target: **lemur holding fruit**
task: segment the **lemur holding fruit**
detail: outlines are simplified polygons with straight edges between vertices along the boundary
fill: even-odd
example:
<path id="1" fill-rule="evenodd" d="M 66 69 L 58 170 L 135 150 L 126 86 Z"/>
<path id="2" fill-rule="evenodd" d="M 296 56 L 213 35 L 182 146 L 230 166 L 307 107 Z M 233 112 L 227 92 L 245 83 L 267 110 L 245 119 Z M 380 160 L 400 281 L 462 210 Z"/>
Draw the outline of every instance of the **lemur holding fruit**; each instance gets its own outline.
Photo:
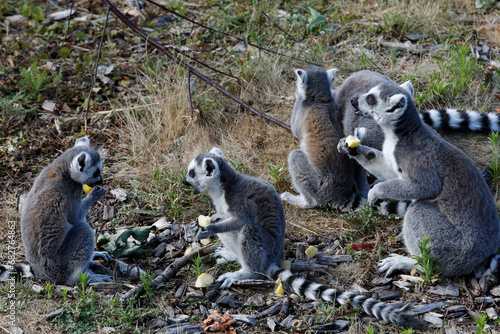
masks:
<path id="1" fill-rule="evenodd" d="M 345 155 L 338 152 L 335 146 L 344 135 L 342 127 L 342 118 L 333 97 L 334 93 L 330 91 L 335 75 L 335 68 L 327 71 L 319 67 L 310 66 L 295 70 L 297 78 L 296 100 L 291 120 L 291 126 L 293 134 L 300 139 L 300 148 L 291 152 L 288 159 L 289 170 L 294 188 L 298 191 L 300 195 L 294 195 L 288 192 L 282 193 L 281 198 L 286 202 L 305 208 L 327 205 L 342 211 L 357 210 L 364 204 L 369 187 L 367 182 L 361 183 L 356 183 L 358 194 L 352 190 L 358 166 Z"/>
<path id="2" fill-rule="evenodd" d="M 382 147 L 383 158 L 398 177 L 377 184 L 368 192 L 368 203 L 373 206 L 382 201 L 411 201 L 404 216 L 403 233 L 405 244 L 412 256 L 420 255 L 419 243 L 426 236 L 430 236 L 429 246 L 442 273 L 446 276 L 458 276 L 472 274 L 478 277 L 498 278 L 500 256 L 496 254 L 500 246 L 500 224 L 497 210 L 491 192 L 479 170 L 467 155 L 441 138 L 436 132 L 424 123 L 412 100 L 413 90 L 407 85 L 400 86 L 389 80 L 381 80 L 359 97 L 352 97 L 349 102 L 354 112 L 375 121 L 383 132 L 384 140 Z M 389 275 L 399 270 L 408 271 L 416 266 L 416 261 L 412 258 L 394 254 L 379 263 L 379 270 Z"/>
<path id="3" fill-rule="evenodd" d="M 343 138 L 338 144 L 339 152 L 347 154 L 361 165 L 368 172 L 381 180 L 386 180 L 397 177 L 396 172 L 392 170 L 390 162 L 386 161 L 382 152 L 384 137 L 384 133 L 374 120 L 370 118 L 360 118 L 355 114 L 355 110 L 351 103 L 351 99 L 363 94 L 378 85 L 395 83 L 389 78 L 379 73 L 367 70 L 363 70 L 350 75 L 338 89 L 335 94 L 336 100 L 343 115 L 343 127 L 345 136 L 358 132 L 361 137 L 361 145 L 350 149 Z M 418 111 L 419 118 L 425 123 L 434 129 L 457 130 L 466 130 L 478 132 L 500 131 L 500 119 L 498 113 L 480 113 L 473 111 L 464 111 L 453 109 L 443 109 L 441 110 L 422 110 Z M 410 81 L 408 81 L 399 86 L 405 90 L 409 98 L 413 98 L 414 88 Z"/>
<path id="4" fill-rule="evenodd" d="M 94 252 L 94 232 L 86 221 L 86 216 L 93 203 L 97 202 L 107 191 L 98 186 L 102 181 L 101 173 L 102 167 L 102 162 L 98 153 L 90 147 L 90 141 L 86 136 L 77 140 L 74 147 L 66 151 L 45 168 L 36 179 L 24 202 L 21 211 L 21 234 L 27 260 L 36 277 L 60 284 L 73 285 L 78 282 L 78 273 L 88 273 L 90 282 L 112 281 L 111 277 L 94 273 L 89 267 L 95 256 L 110 258 L 106 253 Z M 86 197 L 82 199 L 83 191 L 83 183 L 94 187 Z"/>
<path id="5" fill-rule="evenodd" d="M 385 303 L 363 295 L 335 289 L 306 280 L 302 277 L 280 268 L 284 255 L 285 225 L 285 215 L 282 202 L 278 194 L 270 184 L 257 178 L 237 173 L 225 162 L 223 153 L 216 147 L 209 152 L 198 155 L 189 165 L 187 174 L 183 181 L 184 184 L 195 188 L 195 192 L 204 192 L 209 194 L 217 212 L 210 217 L 210 223 L 199 221 L 205 227 L 198 232 L 197 239 L 205 239 L 216 233 L 223 246 L 215 252 L 215 257 L 223 257 L 225 261 L 238 261 L 242 267 L 239 271 L 227 273 L 219 277 L 217 281 L 222 282 L 221 288 L 229 287 L 239 280 L 260 278 L 266 276 L 280 280 L 282 285 L 288 290 L 312 300 L 321 299 L 331 303 L 348 304 L 354 307 L 360 307 L 368 314 L 377 318 L 394 322 L 406 327 L 421 328 L 422 324 L 416 319 L 400 310 L 402 303 Z"/>

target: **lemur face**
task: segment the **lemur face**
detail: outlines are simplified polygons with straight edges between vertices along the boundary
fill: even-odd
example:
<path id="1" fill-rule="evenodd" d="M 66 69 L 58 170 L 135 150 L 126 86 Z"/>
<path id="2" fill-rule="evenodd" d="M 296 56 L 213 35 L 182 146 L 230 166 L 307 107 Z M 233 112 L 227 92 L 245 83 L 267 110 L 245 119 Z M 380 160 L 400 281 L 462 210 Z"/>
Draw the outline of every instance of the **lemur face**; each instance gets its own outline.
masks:
<path id="1" fill-rule="evenodd" d="M 355 109 L 355 113 L 365 117 L 371 117 L 380 125 L 393 123 L 393 122 L 397 121 L 407 108 L 408 96 L 401 91 L 401 89 L 393 89 L 395 88 L 390 86 L 388 90 L 384 85 L 380 85 L 373 88 L 367 93 L 351 99 L 351 103 Z M 408 87 L 407 83 L 402 84 Z M 400 86 L 402 88 L 406 87 Z"/>
<path id="2" fill-rule="evenodd" d="M 220 172 L 218 160 L 225 158 L 219 149 L 214 147 L 210 152 L 201 154 L 191 161 L 188 167 L 188 171 L 185 177 L 182 181 L 184 185 L 195 187 L 195 193 L 208 192 L 213 189 L 221 187 L 220 176 Z"/>
<path id="3" fill-rule="evenodd" d="M 101 173 L 103 166 L 102 161 L 98 153 L 90 147 L 90 143 L 87 137 L 84 137 L 77 140 L 74 147 L 79 149 L 75 152 L 79 151 L 72 160 L 70 167 L 71 178 L 76 182 L 81 184 L 85 184 L 91 187 L 102 183 L 102 178 Z"/>

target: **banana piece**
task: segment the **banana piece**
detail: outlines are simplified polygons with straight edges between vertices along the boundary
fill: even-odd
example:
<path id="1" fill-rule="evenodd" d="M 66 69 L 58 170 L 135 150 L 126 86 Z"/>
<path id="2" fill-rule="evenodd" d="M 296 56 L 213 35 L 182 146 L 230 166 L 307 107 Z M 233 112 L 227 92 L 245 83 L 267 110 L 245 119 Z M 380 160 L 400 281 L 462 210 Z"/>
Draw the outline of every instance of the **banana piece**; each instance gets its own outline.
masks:
<path id="1" fill-rule="evenodd" d="M 318 251 L 318 249 L 314 246 L 310 245 L 312 246 L 309 246 L 305 251 L 305 255 L 306 253 L 307 258 L 310 258 L 309 259 L 315 256 Z"/>
<path id="2" fill-rule="evenodd" d="M 276 295 L 283 294 L 284 292 L 284 291 L 283 287 L 281 283 L 281 279 L 279 277 L 277 281 L 276 279 L 277 286 L 276 286 L 274 291 Z"/>
<path id="3" fill-rule="evenodd" d="M 207 226 L 211 223 L 210 218 L 209 216 L 200 215 L 198 218 L 198 223 L 201 227 L 205 228 Z"/>
<path id="4" fill-rule="evenodd" d="M 360 143 L 360 139 L 352 135 L 348 135 L 345 141 L 346 142 L 348 147 L 350 148 L 354 148 L 358 146 Z"/>
<path id="5" fill-rule="evenodd" d="M 195 285 L 195 287 L 200 288 L 202 288 L 210 286 L 214 281 L 214 277 L 211 275 L 206 273 L 202 273 L 197 279 Z"/>
<path id="6" fill-rule="evenodd" d="M 86 195 L 94 188 L 92 187 L 91 187 L 85 184 L 83 184 L 83 190 Z"/>

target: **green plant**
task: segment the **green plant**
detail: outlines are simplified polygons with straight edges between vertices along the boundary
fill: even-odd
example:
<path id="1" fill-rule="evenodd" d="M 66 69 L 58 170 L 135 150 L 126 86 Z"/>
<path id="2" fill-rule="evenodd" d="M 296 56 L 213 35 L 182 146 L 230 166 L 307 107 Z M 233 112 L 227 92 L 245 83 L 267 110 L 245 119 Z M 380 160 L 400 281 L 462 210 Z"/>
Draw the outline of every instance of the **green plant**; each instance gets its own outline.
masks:
<path id="1" fill-rule="evenodd" d="M 402 334 L 413 334 L 413 332 L 414 332 L 412 328 L 410 328 L 402 330 Z"/>
<path id="2" fill-rule="evenodd" d="M 368 326 L 367 324 L 366 330 L 365 328 L 366 334 L 373 334 L 375 333 L 375 329 L 370 323 Z"/>
<path id="3" fill-rule="evenodd" d="M 381 224 L 382 218 L 385 222 L 388 218 L 392 219 L 396 216 L 383 216 L 379 213 L 371 209 L 369 205 L 366 203 L 361 210 L 356 212 L 352 211 L 341 215 L 339 218 L 344 220 L 352 225 L 353 230 L 342 235 L 342 239 L 346 241 L 352 241 L 357 237 L 366 233 L 373 233 Z"/>
<path id="4" fill-rule="evenodd" d="M 318 316 L 317 314 L 317 322 L 320 323 L 326 323 L 330 320 L 335 318 L 335 314 L 337 309 L 335 305 L 331 303 L 326 302 L 320 299 L 319 299 L 316 304 Z"/>
<path id="5" fill-rule="evenodd" d="M 45 288 L 47 295 L 48 298 L 51 299 L 52 299 L 52 286 L 50 282 L 47 282 Z"/>
<path id="6" fill-rule="evenodd" d="M 422 268 L 422 270 L 419 270 L 420 274 L 424 276 L 424 284 L 430 284 L 433 279 L 437 277 L 437 273 L 438 269 L 435 263 L 435 257 L 431 255 L 432 247 L 428 246 L 430 240 L 430 236 L 425 236 L 422 241 L 419 241 L 420 256 L 412 256 Z"/>
<path id="7" fill-rule="evenodd" d="M 154 277 L 150 271 L 146 270 L 145 272 L 141 273 L 140 280 L 142 281 L 144 290 L 145 291 L 145 295 L 148 299 L 154 296 L 155 292 L 152 290 L 151 285 L 154 279 Z"/>
<path id="8" fill-rule="evenodd" d="M 198 257 L 193 258 L 193 260 L 194 264 L 190 267 L 191 272 L 197 277 L 201 275 L 203 273 L 204 269 L 202 263 L 202 261 L 200 255 L 196 256 Z"/>
<path id="9" fill-rule="evenodd" d="M 491 132 L 489 136 L 489 140 L 491 144 L 490 150 L 491 150 L 492 155 L 490 158 L 490 162 L 488 165 L 491 169 L 492 177 L 495 181 L 496 180 L 500 177 L 500 157 L 499 136 L 498 132 Z"/>
<path id="10" fill-rule="evenodd" d="M 52 88 L 54 86 L 58 84 L 62 77 L 62 73 L 55 75 L 51 73 L 51 74 L 46 70 L 39 70 L 36 64 L 32 64 L 30 67 L 21 69 L 21 74 L 22 78 L 20 81 L 21 87 L 22 85 L 21 91 L 27 92 L 29 98 L 33 98 L 37 100 L 41 97 L 41 94 Z"/>
<path id="11" fill-rule="evenodd" d="M 481 334 L 485 333 L 485 328 L 487 320 L 487 315 L 486 313 L 482 313 L 481 316 L 477 317 L 474 318 L 474 322 L 477 326 L 477 327 L 475 331 L 477 334 Z"/>
<path id="12" fill-rule="evenodd" d="M 289 170 L 284 167 L 285 163 L 285 160 L 281 160 L 277 165 L 266 164 L 266 165 L 269 170 L 271 177 L 273 180 L 272 184 L 277 190 L 278 191 L 280 190 L 287 185 L 291 177 L 290 176 L 288 171 Z"/>

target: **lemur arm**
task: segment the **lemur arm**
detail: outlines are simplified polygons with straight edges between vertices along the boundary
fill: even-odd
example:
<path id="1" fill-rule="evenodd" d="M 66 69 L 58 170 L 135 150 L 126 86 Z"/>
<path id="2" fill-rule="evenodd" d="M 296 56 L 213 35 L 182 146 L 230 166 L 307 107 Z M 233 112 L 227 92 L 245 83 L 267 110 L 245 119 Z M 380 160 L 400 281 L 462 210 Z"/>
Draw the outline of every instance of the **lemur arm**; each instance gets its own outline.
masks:
<path id="1" fill-rule="evenodd" d="M 422 199 L 431 199 L 437 197 L 441 191 L 442 185 L 441 181 L 437 174 L 434 170 L 421 170 L 411 177 L 400 179 L 393 179 L 376 184 L 368 193 L 368 201 L 371 206 L 373 206 L 382 201 L 408 201 Z"/>
<path id="2" fill-rule="evenodd" d="M 206 226 L 205 229 L 198 232 L 197 237 L 198 240 L 207 238 L 214 234 L 227 232 L 234 231 L 238 231 L 242 229 L 246 222 L 245 220 L 239 217 L 231 216 L 222 220 L 218 220 Z"/>

